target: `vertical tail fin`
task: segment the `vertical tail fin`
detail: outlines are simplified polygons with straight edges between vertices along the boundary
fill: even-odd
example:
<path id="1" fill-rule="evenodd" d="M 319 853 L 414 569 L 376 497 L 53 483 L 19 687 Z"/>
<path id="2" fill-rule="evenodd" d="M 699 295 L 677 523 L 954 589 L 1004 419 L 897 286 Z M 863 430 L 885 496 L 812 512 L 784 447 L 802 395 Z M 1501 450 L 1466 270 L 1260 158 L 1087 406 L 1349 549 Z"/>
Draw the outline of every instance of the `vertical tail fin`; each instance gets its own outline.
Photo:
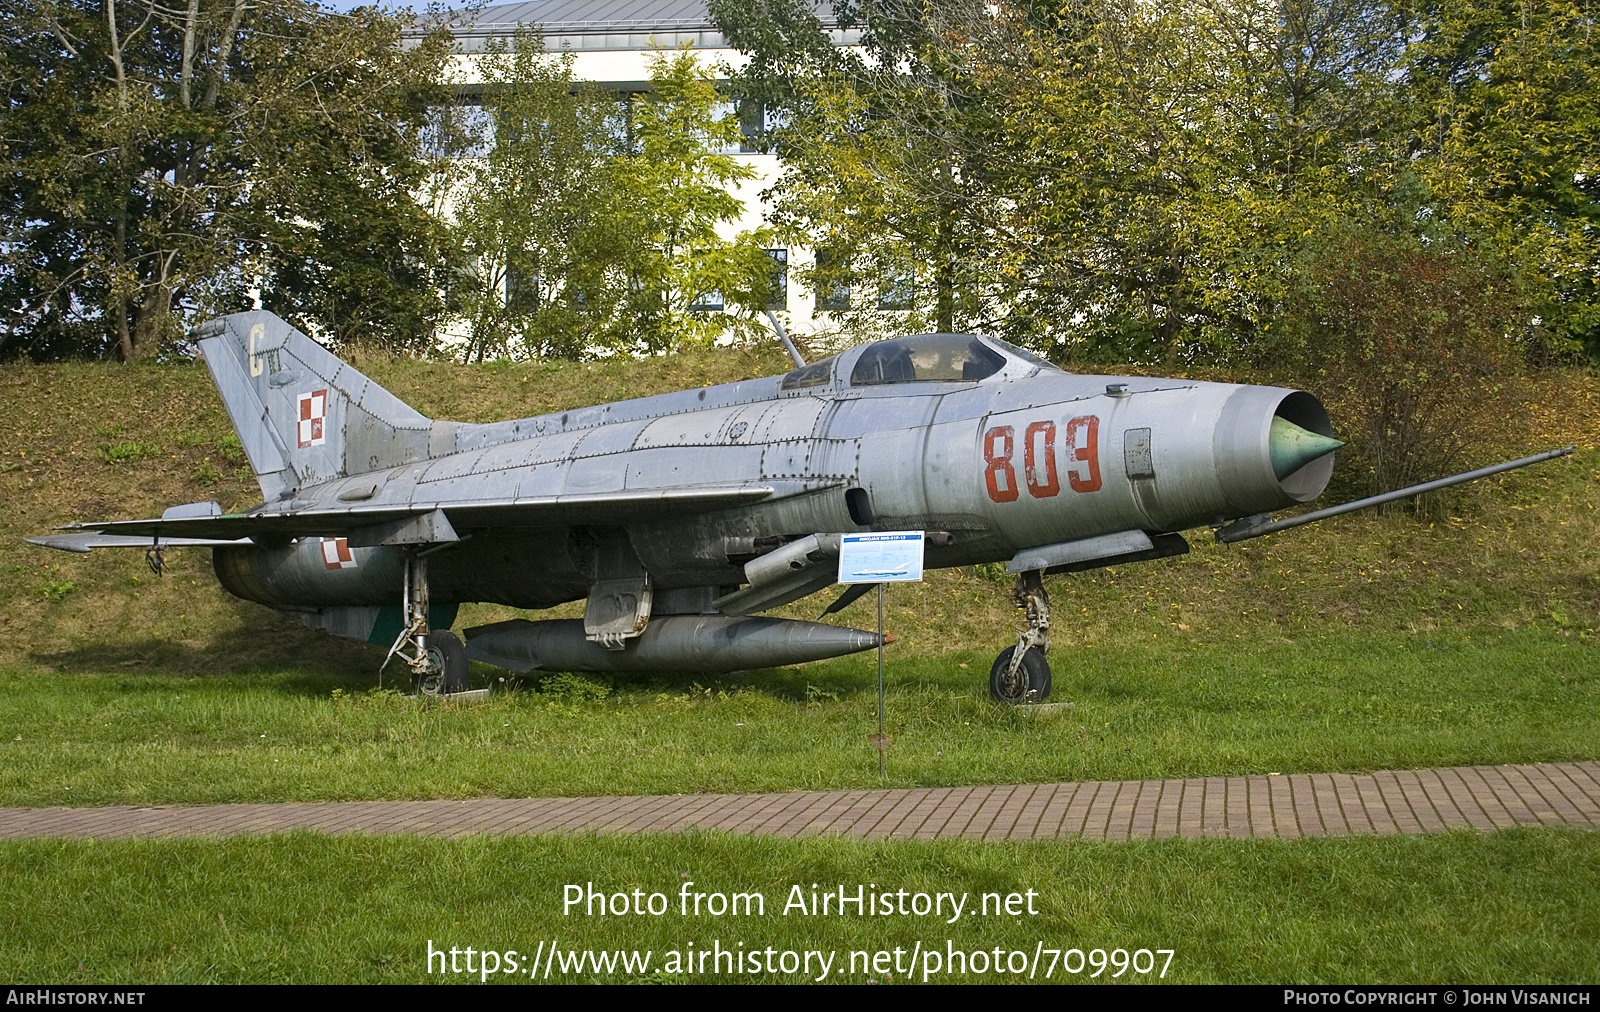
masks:
<path id="1" fill-rule="evenodd" d="M 194 330 L 206 362 L 267 501 L 279 500 L 312 483 L 426 459 L 437 453 L 455 451 L 456 423 L 434 422 L 407 405 L 305 335 L 268 311 L 253 311 L 207 321 Z"/>

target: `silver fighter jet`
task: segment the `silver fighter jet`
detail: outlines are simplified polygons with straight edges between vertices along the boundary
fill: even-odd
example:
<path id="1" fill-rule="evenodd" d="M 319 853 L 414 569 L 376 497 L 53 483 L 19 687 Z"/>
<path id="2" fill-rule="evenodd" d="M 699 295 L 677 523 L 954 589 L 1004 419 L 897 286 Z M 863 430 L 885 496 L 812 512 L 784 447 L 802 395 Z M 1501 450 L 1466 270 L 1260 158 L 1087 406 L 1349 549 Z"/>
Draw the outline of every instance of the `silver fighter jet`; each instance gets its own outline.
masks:
<path id="1" fill-rule="evenodd" d="M 1183 530 L 1210 526 L 1231 541 L 1373 503 L 1373 499 L 1272 524 L 1269 513 L 1317 498 L 1330 478 L 1337 441 L 1320 401 L 1303 391 L 1258 386 L 1070 374 L 1000 340 L 964 334 L 921 334 L 867 344 L 782 375 L 484 425 L 427 419 L 273 314 L 252 311 L 205 323 L 194 333 L 262 489 L 264 504 L 234 515 L 209 502 L 170 508 L 160 519 L 76 524 L 34 542 L 75 552 L 112 545 L 145 547 L 155 565 L 168 546 L 211 546 L 217 577 L 230 593 L 293 614 L 334 634 L 392 646 L 424 693 L 465 689 L 468 657 L 513 669 L 726 671 L 804 662 L 879 646 L 878 633 L 756 615 L 834 585 L 841 534 L 873 530 L 925 530 L 928 568 L 1007 561 L 1029 626 L 994 662 L 989 687 L 999 701 L 1041 701 L 1049 695 L 1049 607 L 1040 576 L 1184 554 Z M 465 644 L 449 630 L 463 601 L 537 609 L 586 598 L 583 620 L 511 621 L 465 630 Z M 1442 481 L 1449 484 L 1568 451 L 1554 452 Z M 828 611 L 836 611 L 869 587 L 854 584 Z"/>

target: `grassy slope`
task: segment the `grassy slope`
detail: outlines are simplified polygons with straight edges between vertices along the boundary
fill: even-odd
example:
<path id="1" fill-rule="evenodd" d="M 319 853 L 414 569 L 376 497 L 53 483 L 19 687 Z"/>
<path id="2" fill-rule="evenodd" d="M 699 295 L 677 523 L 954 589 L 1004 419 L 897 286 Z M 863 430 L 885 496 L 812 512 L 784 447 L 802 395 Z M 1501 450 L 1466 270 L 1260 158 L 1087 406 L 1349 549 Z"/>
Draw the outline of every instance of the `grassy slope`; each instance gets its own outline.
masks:
<path id="1" fill-rule="evenodd" d="M 1573 441 L 1579 455 L 1443 495 L 1432 522 L 1362 514 L 1233 547 L 1214 546 L 1203 532 L 1194 532 L 1195 552 L 1185 558 L 1057 580 L 1052 587 L 1064 640 L 1094 646 L 1153 638 L 1177 645 L 1281 637 L 1321 628 L 1418 632 L 1536 627 L 1587 638 L 1600 622 L 1600 496 L 1594 448 L 1600 441 L 1600 382 L 1587 375 L 1552 373 L 1522 384 L 1531 419 L 1495 444 L 1476 447 L 1466 467 Z M 205 645 L 212 658 L 229 621 L 256 623 L 255 609 L 220 605 L 204 552 L 174 553 L 174 579 L 156 582 L 119 552 L 75 557 L 22 545 L 20 539 L 69 520 L 150 515 L 175 502 L 215 497 L 228 507 L 253 505 L 259 494 L 225 444 L 232 429 L 202 367 L 126 367 L 98 364 L 0 368 L 0 658 L 45 657 L 88 645 L 135 642 L 141 637 Z M 643 362 L 474 366 L 377 361 L 363 364 L 374 378 L 431 416 L 478 422 L 780 371 L 783 363 L 771 354 L 731 352 Z M 1013 624 L 1008 602 L 971 570 L 942 573 L 921 588 L 895 588 L 890 617 L 909 654 L 939 653 L 953 643 L 990 649 L 997 628 Z M 131 444 L 156 452 L 148 458 L 107 463 L 104 455 Z M 220 479 L 212 486 L 196 477 L 209 463 Z"/>

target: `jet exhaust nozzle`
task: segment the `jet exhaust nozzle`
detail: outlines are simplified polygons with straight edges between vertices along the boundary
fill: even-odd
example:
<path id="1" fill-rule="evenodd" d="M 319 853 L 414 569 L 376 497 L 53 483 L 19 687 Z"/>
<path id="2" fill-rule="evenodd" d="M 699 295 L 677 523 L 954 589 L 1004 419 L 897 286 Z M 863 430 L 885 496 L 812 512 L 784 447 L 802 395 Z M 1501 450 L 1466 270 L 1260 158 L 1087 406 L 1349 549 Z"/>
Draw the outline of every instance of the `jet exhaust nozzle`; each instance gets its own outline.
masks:
<path id="1" fill-rule="evenodd" d="M 796 620 L 715 615 L 663 616 L 651 620 L 641 635 L 628 641 L 623 650 L 609 650 L 586 639 L 582 620 L 511 620 L 464 630 L 468 657 L 515 671 L 539 669 L 562 671 L 681 671 L 722 672 L 781 666 L 845 655 L 877 647 L 881 643 L 878 634 L 857 629 Z"/>

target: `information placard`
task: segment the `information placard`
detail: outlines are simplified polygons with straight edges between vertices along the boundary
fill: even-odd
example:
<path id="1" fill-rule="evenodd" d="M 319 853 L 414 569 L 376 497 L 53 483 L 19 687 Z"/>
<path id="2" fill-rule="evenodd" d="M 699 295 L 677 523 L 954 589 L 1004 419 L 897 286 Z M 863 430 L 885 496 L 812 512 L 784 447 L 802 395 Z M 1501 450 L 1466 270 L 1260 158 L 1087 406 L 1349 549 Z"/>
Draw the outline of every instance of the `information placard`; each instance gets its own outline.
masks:
<path id="1" fill-rule="evenodd" d="M 842 535 L 838 582 L 848 584 L 921 581 L 923 576 L 924 531 L 898 531 Z"/>

